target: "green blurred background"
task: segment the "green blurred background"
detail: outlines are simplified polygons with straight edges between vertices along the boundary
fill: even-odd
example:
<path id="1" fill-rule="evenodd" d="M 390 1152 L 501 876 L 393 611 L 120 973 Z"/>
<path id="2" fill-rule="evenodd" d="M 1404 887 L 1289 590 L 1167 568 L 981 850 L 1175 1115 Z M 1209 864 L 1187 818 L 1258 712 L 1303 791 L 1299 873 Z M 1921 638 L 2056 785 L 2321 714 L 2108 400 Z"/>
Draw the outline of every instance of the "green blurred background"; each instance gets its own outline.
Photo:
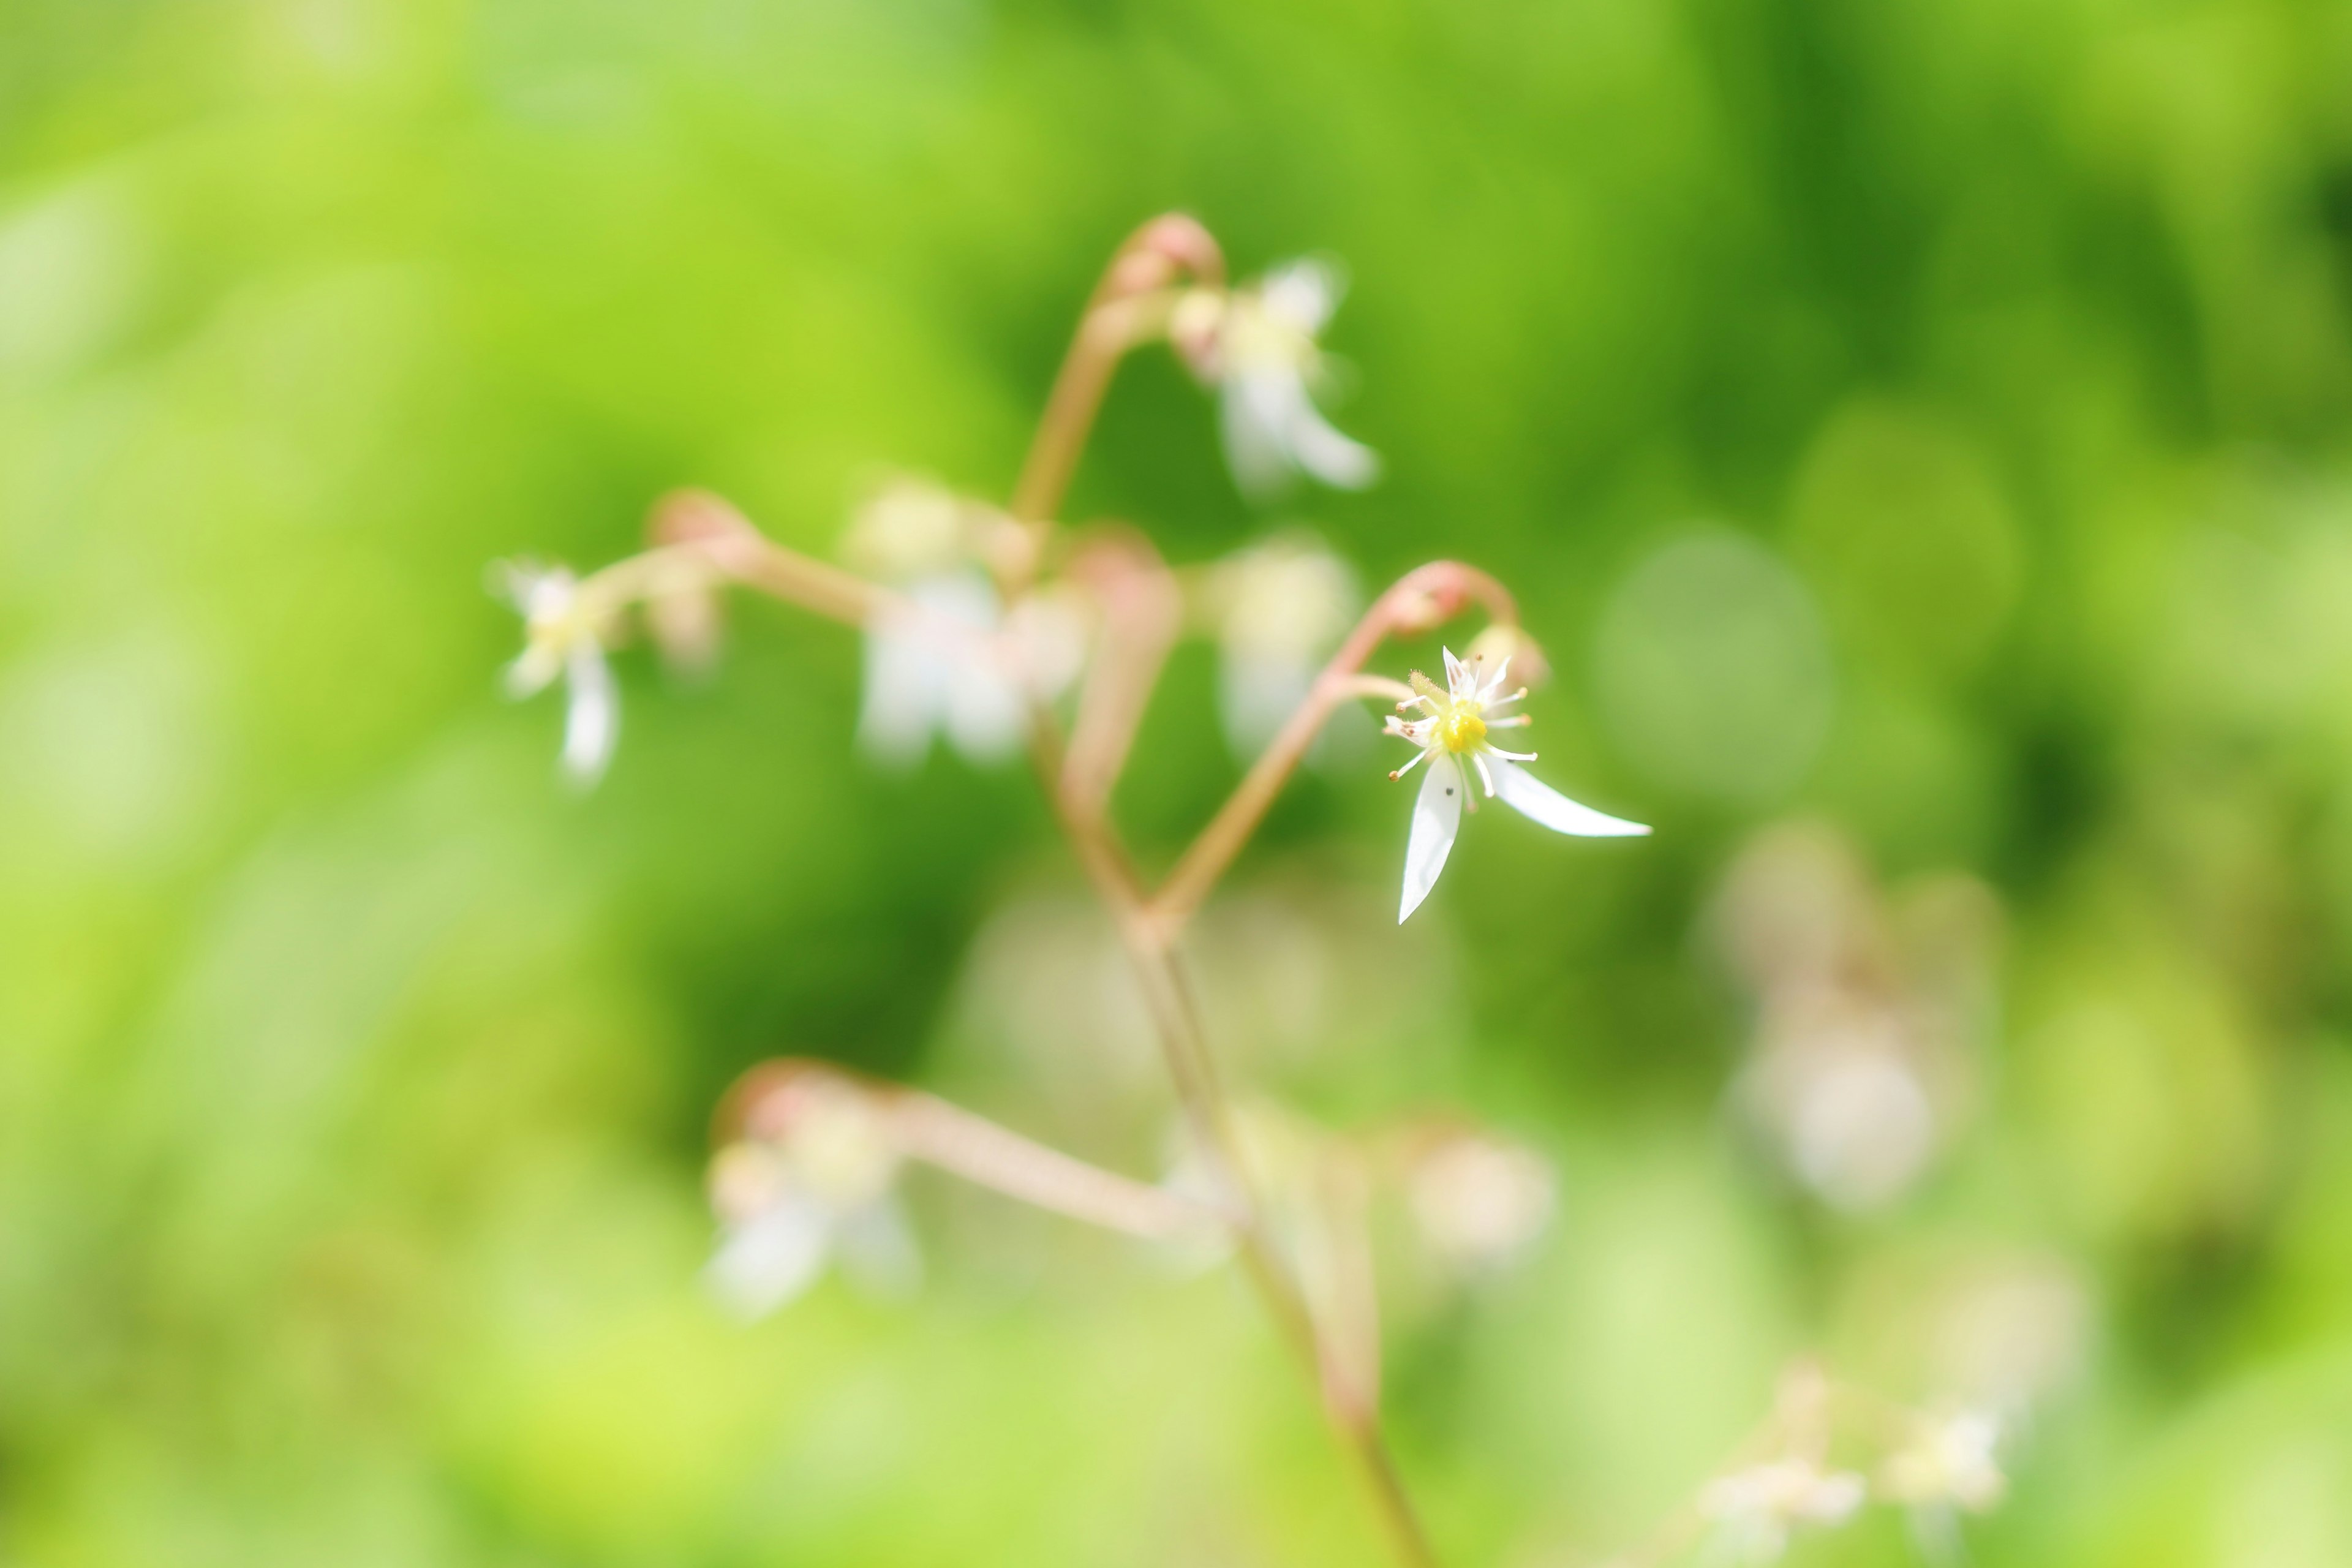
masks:
<path id="1" fill-rule="evenodd" d="M 555 781 L 556 704 L 499 700 L 517 624 L 481 585 L 491 557 L 615 558 L 667 487 L 721 489 L 782 540 L 830 553 L 858 489 L 891 466 L 1002 496 L 1079 303 L 1110 247 L 1151 212 L 1196 212 L 1245 271 L 1311 249 L 1345 258 L 1354 286 L 1330 340 L 1355 372 L 1335 417 L 1388 460 L 1380 488 L 1253 510 L 1223 474 L 1205 400 L 1163 353 L 1122 373 L 1073 507 L 1139 519 L 1182 563 L 1309 521 L 1373 582 L 1449 553 L 1510 581 L 1559 671 L 1535 704 L 1550 780 L 1659 834 L 1598 847 L 1481 816 L 1424 914 L 1390 928 L 1408 802 L 1368 761 L 1299 782 L 1202 931 L 1210 1005 L 1235 1073 L 1337 1126 L 1436 1104 L 1486 1117 L 1557 1163 L 1558 1221 L 1515 1273 L 1391 1310 L 1388 1395 L 1402 1457 L 1454 1562 L 1538 1568 L 1605 1555 L 1706 1478 L 1801 1351 L 1902 1398 L 1941 1398 L 1955 1365 L 2033 1387 L 2008 1507 L 1968 1529 L 1975 1562 L 2075 1567 L 2352 1563 L 2352 8 L 2321 0 L 0 0 L 0 1560 L 32 1564 L 1299 1564 L 1378 1562 L 1359 1496 L 1253 1302 L 1234 1286 L 918 1179 L 926 1289 L 878 1302 L 838 1283 L 748 1329 L 699 1290 L 708 1110 L 742 1067 L 780 1051 L 825 1055 L 940 1088 L 1026 1129 L 1149 1173 L 1165 1109 L 1080 885 L 1024 779 L 940 758 L 898 779 L 853 758 L 857 649 L 840 631 L 740 599 L 719 673 L 680 684 L 631 655 L 619 762 L 584 798 Z M 1737 865 L 1798 901 L 1834 886 L 1916 992 L 1957 966 L 1964 1025 L 1932 1030 L 1933 1148 L 1859 1200 L 1791 1176 L 1755 1077 L 1769 954 L 1741 960 Z M 1198 646 L 1175 665 L 1118 805 L 1144 857 L 1162 863 L 1234 781 Z M 1900 1521 L 1881 1517 L 1799 1550 L 1822 1563 L 1911 1561 Z"/>

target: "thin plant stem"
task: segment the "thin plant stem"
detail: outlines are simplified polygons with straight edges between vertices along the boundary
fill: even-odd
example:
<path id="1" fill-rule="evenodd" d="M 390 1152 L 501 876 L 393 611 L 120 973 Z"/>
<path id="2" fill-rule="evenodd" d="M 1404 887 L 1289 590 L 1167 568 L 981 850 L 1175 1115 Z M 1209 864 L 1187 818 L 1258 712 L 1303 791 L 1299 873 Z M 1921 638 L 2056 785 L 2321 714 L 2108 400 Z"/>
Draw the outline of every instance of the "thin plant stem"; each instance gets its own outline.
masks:
<path id="1" fill-rule="evenodd" d="M 1164 328 L 1176 298 L 1172 286 L 1181 278 L 1208 289 L 1224 286 L 1224 261 L 1217 243 L 1197 221 L 1178 213 L 1152 219 L 1135 231 L 1115 254 L 1090 300 L 1059 370 L 1011 499 L 1010 514 L 1022 522 L 1039 529 L 1050 522 L 1060 506 L 1118 362 L 1132 348 Z"/>

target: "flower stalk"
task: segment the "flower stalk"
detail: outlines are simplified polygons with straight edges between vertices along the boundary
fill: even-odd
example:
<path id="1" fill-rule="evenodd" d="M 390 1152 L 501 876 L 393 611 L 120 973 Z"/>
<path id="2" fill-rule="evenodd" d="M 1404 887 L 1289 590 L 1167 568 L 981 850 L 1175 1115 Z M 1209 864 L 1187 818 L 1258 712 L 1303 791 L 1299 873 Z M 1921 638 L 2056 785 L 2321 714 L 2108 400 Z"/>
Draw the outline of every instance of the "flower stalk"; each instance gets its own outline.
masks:
<path id="1" fill-rule="evenodd" d="M 600 767 L 614 722 L 603 653 L 625 607 L 731 581 L 884 640 L 917 635 L 938 647 L 916 651 L 928 678 L 940 647 L 1013 705 L 1038 783 L 1130 960 L 1212 1196 L 1194 1200 L 1081 1163 L 929 1095 L 805 1061 L 778 1064 L 751 1075 L 726 1110 L 727 1155 L 714 1170 L 714 1197 L 731 1230 L 719 1263 L 738 1300 L 771 1302 L 804 1287 L 835 1248 L 851 1263 L 861 1240 L 893 1235 L 892 1179 L 901 1162 L 920 1161 L 1038 1206 L 1132 1236 L 1160 1239 L 1222 1229 L 1362 1475 L 1396 1558 L 1410 1568 L 1434 1568 L 1437 1558 L 1383 1436 L 1379 1410 L 1379 1317 L 1366 1225 L 1367 1169 L 1347 1161 L 1324 1170 L 1307 1205 L 1310 1239 L 1288 1247 L 1243 1149 L 1182 956 L 1181 936 L 1341 703 L 1370 698 L 1430 713 L 1392 731 L 1414 740 L 1465 703 L 1502 704 L 1492 691 L 1436 697 L 1434 686 L 1368 673 L 1364 667 L 1389 638 L 1427 633 L 1474 607 L 1489 616 L 1471 659 L 1540 664 L 1507 590 L 1475 567 L 1442 560 L 1410 572 L 1380 595 L 1339 643 L 1227 799 L 1154 887 L 1120 840 L 1108 809 L 1150 700 L 1186 619 L 1181 582 L 1139 531 L 1107 523 L 1063 535 L 1055 521 L 1118 363 L 1138 345 L 1167 340 L 1199 375 L 1220 385 L 1237 478 L 1246 488 L 1273 463 L 1340 485 L 1370 482 L 1374 455 L 1330 428 L 1307 396 L 1324 367 L 1316 335 L 1339 295 L 1340 274 L 1323 263 L 1297 263 L 1249 289 L 1229 289 L 1219 246 L 1194 219 L 1173 214 L 1142 225 L 1116 253 L 1091 297 L 1056 376 L 1005 512 L 984 507 L 914 516 L 952 543 L 987 616 L 961 616 L 917 580 L 889 586 L 776 544 L 724 499 L 694 489 L 666 496 L 652 510 L 647 551 L 583 580 L 543 574 L 526 609 L 530 641 L 519 668 L 538 686 L 568 673 Z M 1092 646 L 1067 732 L 1015 629 L 1024 612 L 1060 606 L 1073 589 L 1093 608 Z M 1454 1179 L 1528 1184 L 1504 1155 L 1457 1152 Z M 673 621 L 702 643 L 711 624 L 700 599 Z"/>

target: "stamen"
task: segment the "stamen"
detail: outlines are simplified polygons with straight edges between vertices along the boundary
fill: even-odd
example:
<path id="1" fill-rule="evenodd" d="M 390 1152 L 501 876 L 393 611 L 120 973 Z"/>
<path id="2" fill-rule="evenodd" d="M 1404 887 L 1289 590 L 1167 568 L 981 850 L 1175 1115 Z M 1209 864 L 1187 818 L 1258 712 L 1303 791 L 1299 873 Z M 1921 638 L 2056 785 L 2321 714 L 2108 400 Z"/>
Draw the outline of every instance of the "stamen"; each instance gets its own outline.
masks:
<path id="1" fill-rule="evenodd" d="M 1425 750 L 1416 753 L 1412 759 L 1398 770 L 1391 772 L 1388 776 L 1391 782 L 1401 779 L 1427 759 L 1433 752 Z"/>
<path id="2" fill-rule="evenodd" d="M 1472 752 L 1472 759 L 1478 773 L 1487 797 L 1492 798 L 1496 792 L 1492 774 L 1484 757 L 1476 752 Z"/>

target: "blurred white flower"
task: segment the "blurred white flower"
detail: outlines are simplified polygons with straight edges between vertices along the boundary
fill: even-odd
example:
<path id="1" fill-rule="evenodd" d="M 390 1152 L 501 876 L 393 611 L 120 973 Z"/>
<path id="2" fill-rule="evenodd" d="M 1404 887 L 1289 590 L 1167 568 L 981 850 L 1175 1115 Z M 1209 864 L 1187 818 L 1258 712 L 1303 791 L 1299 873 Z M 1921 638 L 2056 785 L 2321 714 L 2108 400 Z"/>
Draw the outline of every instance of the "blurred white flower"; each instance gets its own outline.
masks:
<path id="1" fill-rule="evenodd" d="M 987 536 L 1002 520 L 986 509 L 926 481 L 902 479 L 887 485 L 856 514 L 845 549 L 855 566 L 901 593 L 908 608 L 878 617 L 866 628 L 864 684 L 857 739 L 866 752 L 887 764 L 908 768 L 922 762 L 938 732 L 969 761 L 982 766 L 1004 762 L 1019 748 L 1024 721 L 1024 686 L 1048 698 L 1069 685 L 1084 658 L 1085 625 L 1076 612 L 1052 595 L 1032 595 L 1006 616 L 996 588 L 978 562 Z"/>
<path id="2" fill-rule="evenodd" d="M 562 760 L 566 772 L 583 785 L 593 784 L 605 771 L 616 742 L 619 720 L 617 689 L 604 653 L 612 616 L 565 567 L 511 562 L 502 565 L 505 595 L 525 619 L 526 647 L 505 669 L 505 687 L 517 699 L 531 696 L 562 678 L 567 689 L 566 721 Z"/>
<path id="3" fill-rule="evenodd" d="M 1399 705 L 1401 712 L 1419 708 L 1420 718 L 1388 717 L 1385 732 L 1420 746 L 1420 755 L 1389 776 L 1399 779 L 1424 762 L 1430 763 L 1416 801 L 1408 843 L 1400 924 L 1426 899 L 1450 854 L 1465 803 L 1476 809 L 1469 793 L 1474 775 L 1487 797 L 1497 797 L 1532 820 L 1563 834 L 1590 837 L 1645 836 L 1648 826 L 1603 815 L 1561 795 L 1518 768 L 1516 763 L 1535 760 L 1535 754 L 1504 752 L 1488 743 L 1489 731 L 1527 725 L 1526 716 L 1493 717 L 1495 710 L 1520 700 L 1525 690 L 1504 694 L 1507 660 L 1482 683 L 1479 660 L 1461 661 L 1447 649 L 1444 654 L 1448 686 L 1442 689 L 1417 670 L 1410 677 L 1415 698 Z"/>
<path id="4" fill-rule="evenodd" d="M 1225 293 L 1197 290 L 1181 303 L 1171 336 L 1198 374 L 1219 388 L 1221 424 L 1227 458 L 1240 489 L 1255 499 L 1272 495 L 1298 472 L 1340 489 L 1363 489 L 1377 479 L 1381 464 L 1373 451 L 1334 429 L 1318 407 L 1313 395 L 1328 384 L 1329 367 L 1317 340 L 1345 291 L 1344 278 L 1331 262 L 1309 258 L 1277 266 L 1255 284 Z"/>
<path id="5" fill-rule="evenodd" d="M 900 1293 L 919 1280 L 921 1264 L 894 1192 L 902 1157 L 883 1118 L 853 1083 L 815 1073 L 801 1073 L 760 1098 L 742 1138 L 719 1151 L 711 1166 L 709 1193 L 720 1226 L 720 1241 L 704 1273 L 707 1284 L 722 1304 L 745 1318 L 761 1317 L 798 1298 L 836 1259 L 863 1284 L 885 1293 Z"/>
<path id="6" fill-rule="evenodd" d="M 1456 1131 L 1416 1151 L 1407 1171 L 1407 1193 L 1415 1222 L 1432 1247 L 1462 1276 L 1486 1275 L 1510 1265 L 1526 1253 L 1548 1226 L 1554 1207 L 1554 1176 L 1549 1165 L 1531 1151 L 1473 1132 Z"/>
<path id="7" fill-rule="evenodd" d="M 1293 531 L 1244 550 L 1219 563 L 1210 579 L 1208 598 L 1220 655 L 1219 678 L 1220 715 L 1228 742 L 1244 759 L 1255 757 L 1305 700 L 1322 663 L 1344 635 L 1362 603 L 1359 585 L 1350 566 L 1310 534 Z"/>
<path id="8" fill-rule="evenodd" d="M 1747 1564 L 1774 1562 L 1785 1550 L 1792 1531 L 1801 1526 L 1833 1527 L 1853 1517 L 1868 1494 L 1863 1477 L 1850 1471 L 1828 1471 L 1811 1459 L 1790 1457 L 1717 1478 L 1701 1492 L 1699 1512 L 1716 1524 L 1716 1551 L 1724 1558 Z"/>
<path id="9" fill-rule="evenodd" d="M 2001 1434 L 2000 1419 L 1987 1411 L 1966 1411 L 1924 1426 L 1912 1443 L 1887 1459 L 1880 1488 L 1890 1500 L 1916 1508 L 1982 1511 L 1996 1506 L 2006 1493 L 2007 1480 L 1995 1458 Z"/>
<path id="10" fill-rule="evenodd" d="M 1744 1108 L 1795 1176 L 1816 1195 L 1835 1207 L 1860 1212 L 1885 1206 L 1911 1190 L 1956 1129 L 1969 1096 L 1972 1047 L 1991 1013 L 1991 949 L 1999 909 L 1979 883 L 1952 877 L 1927 879 L 1890 906 L 1844 838 L 1826 827 L 1786 824 L 1761 834 L 1736 861 L 1716 906 L 1716 935 L 1756 1004 L 1754 1034 L 1738 1090 Z"/>

